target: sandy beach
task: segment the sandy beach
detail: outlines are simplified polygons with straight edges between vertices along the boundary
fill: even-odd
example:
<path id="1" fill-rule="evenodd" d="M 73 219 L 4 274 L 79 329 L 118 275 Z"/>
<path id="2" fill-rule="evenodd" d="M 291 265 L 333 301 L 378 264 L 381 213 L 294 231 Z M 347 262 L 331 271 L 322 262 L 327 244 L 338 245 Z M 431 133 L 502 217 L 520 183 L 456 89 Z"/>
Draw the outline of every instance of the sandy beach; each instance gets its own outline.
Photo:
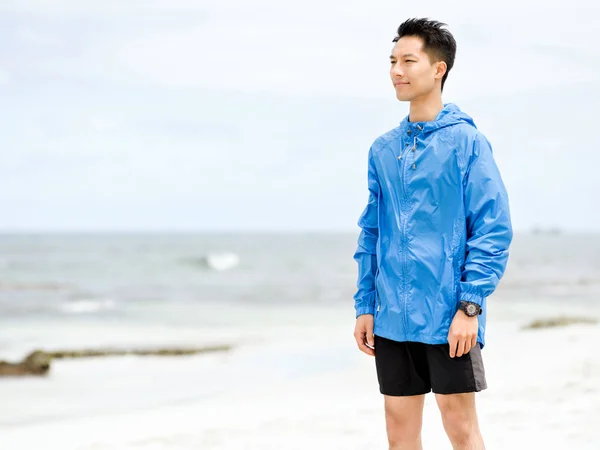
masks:
<path id="1" fill-rule="evenodd" d="M 237 449 L 340 449 L 373 450 L 387 448 L 382 396 L 378 391 L 373 358 L 358 352 L 352 339 L 353 319 L 332 321 L 346 310 L 333 309 L 325 311 L 313 325 L 273 329 L 258 339 L 238 344 L 231 353 L 177 358 L 167 363 L 161 358 L 120 357 L 57 362 L 48 379 L 1 379 L 0 449 L 199 449 L 214 450 Z M 600 325 L 582 325 L 536 330 L 520 330 L 522 323 L 498 319 L 489 323 L 489 342 L 483 352 L 489 388 L 477 396 L 481 426 L 488 449 L 600 449 L 600 354 L 595 347 L 600 338 Z M 434 397 L 430 393 L 425 404 L 423 437 L 424 449 L 451 449 L 444 433 Z"/>

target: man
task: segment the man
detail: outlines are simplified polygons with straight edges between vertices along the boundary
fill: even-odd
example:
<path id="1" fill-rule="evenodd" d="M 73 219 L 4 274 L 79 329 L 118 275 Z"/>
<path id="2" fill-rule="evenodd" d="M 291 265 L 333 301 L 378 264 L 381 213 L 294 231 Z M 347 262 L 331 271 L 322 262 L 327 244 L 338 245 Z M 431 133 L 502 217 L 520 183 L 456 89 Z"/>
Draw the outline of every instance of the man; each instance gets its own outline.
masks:
<path id="1" fill-rule="evenodd" d="M 486 388 L 481 351 L 485 343 L 486 299 L 494 291 L 506 268 L 512 235 L 508 197 L 488 141 L 477 129 L 472 119 L 455 105 L 442 103 L 442 89 L 455 60 L 456 42 L 443 23 L 425 19 L 410 19 L 400 25 L 390 59 L 390 75 L 398 101 L 410 101 L 410 113 L 399 126 L 377 138 L 369 150 L 368 167 L 369 201 L 358 222 L 361 230 L 354 259 L 358 262 L 358 290 L 355 296 L 356 326 L 354 335 L 360 350 L 374 357 L 380 390 L 384 397 L 387 436 L 390 450 L 421 449 L 421 430 L 424 395 L 433 390 L 442 415 L 445 430 L 455 449 L 484 449 L 475 409 L 475 393 Z"/>

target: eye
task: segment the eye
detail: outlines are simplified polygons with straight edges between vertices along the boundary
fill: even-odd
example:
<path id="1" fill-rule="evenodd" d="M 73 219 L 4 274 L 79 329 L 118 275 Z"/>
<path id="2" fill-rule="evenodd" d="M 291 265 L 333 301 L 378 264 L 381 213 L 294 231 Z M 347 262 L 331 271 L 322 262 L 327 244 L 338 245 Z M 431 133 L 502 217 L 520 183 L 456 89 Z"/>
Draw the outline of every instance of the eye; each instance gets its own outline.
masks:
<path id="1" fill-rule="evenodd" d="M 407 64 L 409 62 L 415 62 L 417 61 L 411 60 L 406 60 Z"/>

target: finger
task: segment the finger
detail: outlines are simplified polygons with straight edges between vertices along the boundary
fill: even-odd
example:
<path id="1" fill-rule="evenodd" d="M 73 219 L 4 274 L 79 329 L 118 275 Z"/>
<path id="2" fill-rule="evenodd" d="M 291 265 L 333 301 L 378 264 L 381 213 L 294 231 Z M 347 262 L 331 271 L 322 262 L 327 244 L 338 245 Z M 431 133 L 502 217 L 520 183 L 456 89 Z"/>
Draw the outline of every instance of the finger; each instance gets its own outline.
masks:
<path id="1" fill-rule="evenodd" d="M 465 347 L 466 341 L 465 337 L 461 337 L 458 342 L 458 344 L 456 356 L 459 357 L 463 356 Z"/>
<path id="2" fill-rule="evenodd" d="M 447 340 L 449 340 L 449 354 L 451 358 L 454 358 L 456 354 L 457 344 L 457 340 L 453 337 L 451 337 Z"/>
<path id="3" fill-rule="evenodd" d="M 470 351 L 472 344 L 472 338 L 468 336 L 466 338 L 465 336 L 465 341 L 463 354 L 466 355 Z"/>
<path id="4" fill-rule="evenodd" d="M 374 356 L 374 350 L 367 346 L 365 342 L 362 342 L 360 346 L 360 348 L 363 352 L 367 354 L 367 355 Z"/>
<path id="5" fill-rule="evenodd" d="M 358 346 L 361 351 L 369 355 L 374 356 L 374 351 L 366 345 L 365 333 L 363 332 L 362 334 L 356 335 L 355 336 L 356 341 Z"/>
<path id="6" fill-rule="evenodd" d="M 367 343 L 370 347 L 374 347 L 374 341 L 373 324 L 369 324 L 368 326 L 367 324 L 366 337 Z"/>
<path id="7" fill-rule="evenodd" d="M 477 344 L 477 335 L 474 335 L 471 341 L 470 349 L 469 350 L 476 346 Z"/>
<path id="8" fill-rule="evenodd" d="M 465 347 L 465 353 L 469 353 L 475 344 L 474 337 L 473 339 L 472 337 L 467 340 L 467 344 Z"/>
<path id="9" fill-rule="evenodd" d="M 464 354 L 468 354 L 470 350 L 472 347 L 472 339 L 467 337 L 465 343 L 464 350 Z"/>

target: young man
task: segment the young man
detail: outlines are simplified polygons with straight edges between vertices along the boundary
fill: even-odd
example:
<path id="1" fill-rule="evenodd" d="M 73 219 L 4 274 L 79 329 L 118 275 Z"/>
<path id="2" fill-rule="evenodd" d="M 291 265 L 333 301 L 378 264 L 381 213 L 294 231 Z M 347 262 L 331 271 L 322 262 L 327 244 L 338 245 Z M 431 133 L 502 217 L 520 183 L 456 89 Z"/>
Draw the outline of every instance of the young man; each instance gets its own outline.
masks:
<path id="1" fill-rule="evenodd" d="M 374 357 L 380 391 L 384 396 L 386 426 L 390 449 L 421 449 L 421 430 L 424 395 L 433 390 L 442 415 L 445 430 L 455 449 L 485 449 L 476 414 L 474 393 L 487 388 L 480 349 L 485 345 L 486 297 L 493 293 L 506 268 L 512 235 L 508 196 L 488 142 L 470 117 L 453 104 L 443 104 L 441 96 L 444 84 L 454 63 L 457 43 L 443 23 L 425 19 L 410 19 L 400 25 L 390 59 L 390 75 L 398 101 L 410 101 L 410 113 L 399 126 L 377 138 L 369 150 L 368 165 L 369 201 L 358 222 L 361 230 L 354 259 L 358 262 L 358 290 L 355 296 L 356 326 L 354 335 L 360 350 Z"/>

